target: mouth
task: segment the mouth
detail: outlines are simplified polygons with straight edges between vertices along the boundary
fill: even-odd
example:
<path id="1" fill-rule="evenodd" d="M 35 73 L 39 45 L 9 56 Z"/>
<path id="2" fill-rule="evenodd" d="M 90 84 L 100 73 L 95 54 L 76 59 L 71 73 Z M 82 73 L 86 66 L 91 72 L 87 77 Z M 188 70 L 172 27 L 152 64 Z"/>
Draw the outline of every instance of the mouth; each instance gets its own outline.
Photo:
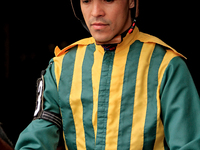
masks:
<path id="1" fill-rule="evenodd" d="M 105 28 L 109 25 L 104 23 L 99 22 L 95 22 L 91 24 L 91 27 L 96 30 L 100 30 Z"/>

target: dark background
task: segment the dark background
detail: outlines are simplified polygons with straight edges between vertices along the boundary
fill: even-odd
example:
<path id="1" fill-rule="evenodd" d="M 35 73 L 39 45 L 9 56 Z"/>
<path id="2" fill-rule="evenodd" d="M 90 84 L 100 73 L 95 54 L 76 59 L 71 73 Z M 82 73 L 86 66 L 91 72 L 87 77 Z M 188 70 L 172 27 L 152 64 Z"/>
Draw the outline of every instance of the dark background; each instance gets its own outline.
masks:
<path id="1" fill-rule="evenodd" d="M 0 73 L 1 85 L 0 116 L 0 120 L 3 124 L 3 127 L 14 145 L 15 144 L 19 134 L 31 121 L 33 116 L 35 106 L 36 80 L 40 75 L 41 70 L 45 69 L 48 65 L 49 60 L 54 56 L 54 47 L 57 45 L 62 48 L 80 39 L 91 36 L 90 35 L 73 15 L 69 0 L 65 1 L 59 1 L 43 2 L 39 3 L 27 1 L 16 2 L 8 1 L 3 3 L 1 22 L 0 25 L 0 37 L 1 35 L 0 46 L 1 52 L 0 59 L 1 75 Z M 181 2 L 153 0 L 155 1 L 140 1 L 140 16 L 137 22 L 140 31 L 145 32 L 158 37 L 184 55 L 189 59 L 186 62 L 192 75 L 198 91 L 200 91 L 200 81 L 198 77 L 200 76 L 199 65 L 199 49 L 198 44 L 199 36 L 198 19 L 199 14 L 194 4 L 186 3 L 182 0 Z"/>

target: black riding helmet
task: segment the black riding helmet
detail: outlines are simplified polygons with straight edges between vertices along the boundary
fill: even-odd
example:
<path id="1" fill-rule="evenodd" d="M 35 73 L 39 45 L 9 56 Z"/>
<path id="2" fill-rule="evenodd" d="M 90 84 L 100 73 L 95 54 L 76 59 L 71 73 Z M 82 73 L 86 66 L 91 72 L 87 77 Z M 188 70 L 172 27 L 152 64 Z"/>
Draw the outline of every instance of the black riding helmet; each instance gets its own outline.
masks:
<path id="1" fill-rule="evenodd" d="M 80 2 L 77 2 L 77 0 L 70 0 L 72 8 L 73 11 L 75 16 L 82 24 L 84 28 L 88 31 L 89 31 L 89 30 L 84 20 L 81 10 L 80 6 Z M 139 0 L 135 0 L 135 6 L 132 10 L 131 12 L 132 14 L 133 19 L 136 19 L 139 15 Z"/>

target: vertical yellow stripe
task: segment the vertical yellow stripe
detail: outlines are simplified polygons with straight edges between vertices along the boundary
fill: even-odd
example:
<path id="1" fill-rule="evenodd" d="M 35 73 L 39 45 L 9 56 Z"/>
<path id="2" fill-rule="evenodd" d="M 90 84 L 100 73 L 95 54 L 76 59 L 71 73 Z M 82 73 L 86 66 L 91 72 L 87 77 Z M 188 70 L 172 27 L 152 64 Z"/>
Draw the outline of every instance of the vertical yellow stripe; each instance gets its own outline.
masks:
<path id="1" fill-rule="evenodd" d="M 133 114 L 132 127 L 131 138 L 130 149 L 135 149 L 139 150 L 143 148 L 144 134 L 144 130 L 146 114 L 147 104 L 147 88 L 148 72 L 151 58 L 155 45 L 156 44 L 150 43 L 144 43 L 142 48 L 139 60 L 137 75 L 135 91 L 134 106 Z"/>
<path id="2" fill-rule="evenodd" d="M 61 72 L 62 66 L 62 62 L 65 55 L 60 55 L 62 56 L 56 57 L 53 58 L 54 62 L 54 68 L 57 85 L 57 89 L 59 85 L 59 83 Z"/>
<path id="3" fill-rule="evenodd" d="M 85 139 L 85 135 L 83 121 L 83 108 L 81 100 L 82 82 L 82 65 L 86 48 L 85 46 L 79 46 L 77 50 L 77 52 L 75 60 L 73 77 L 72 82 L 71 91 L 69 99 L 74 119 L 74 121 L 76 132 L 76 139 L 77 149 L 81 149 L 82 150 L 86 149 Z"/>
<path id="4" fill-rule="evenodd" d="M 95 136 L 95 141 L 96 141 L 97 125 L 97 115 L 98 101 L 99 85 L 100 81 L 101 71 L 103 56 L 103 52 L 105 50 L 102 50 L 103 48 L 100 46 L 96 46 L 96 49 L 99 49 L 94 52 L 94 63 L 92 69 L 92 76 L 93 92 L 93 109 L 92 120 Z M 101 48 L 101 50 L 102 52 L 98 51 L 100 50 Z"/>
<path id="5" fill-rule="evenodd" d="M 69 150 L 68 149 L 66 142 L 64 131 L 63 132 L 63 136 L 65 148 L 65 150 Z"/>
<path id="6" fill-rule="evenodd" d="M 156 138 L 154 146 L 154 150 L 162 150 L 162 149 L 164 150 L 164 129 L 160 116 L 161 112 L 160 95 L 160 88 L 162 80 L 162 78 L 167 67 L 169 63 L 172 59 L 173 58 L 177 56 L 177 54 L 176 54 L 172 51 L 171 50 L 167 50 L 167 51 L 160 66 L 158 74 L 158 80 L 157 97 L 157 123 Z"/>
<path id="7" fill-rule="evenodd" d="M 105 150 L 117 150 L 118 135 L 119 127 L 120 114 L 121 102 L 122 93 L 124 74 L 127 57 L 129 51 L 129 47 L 127 45 L 127 48 L 122 49 L 124 50 L 119 50 L 117 53 L 116 51 L 113 64 L 112 77 L 111 75 L 110 92 L 109 102 L 108 111 L 107 122 L 106 141 Z"/>

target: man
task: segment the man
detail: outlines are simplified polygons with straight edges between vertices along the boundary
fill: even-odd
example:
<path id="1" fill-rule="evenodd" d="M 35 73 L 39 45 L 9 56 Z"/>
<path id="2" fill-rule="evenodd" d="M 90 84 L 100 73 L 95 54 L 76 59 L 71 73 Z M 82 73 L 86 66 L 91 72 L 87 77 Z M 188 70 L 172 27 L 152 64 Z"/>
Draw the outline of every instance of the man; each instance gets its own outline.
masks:
<path id="1" fill-rule="evenodd" d="M 177 149 L 185 150 L 192 149 L 200 149 L 200 102 L 199 97 L 191 76 L 183 60 L 185 57 L 156 37 L 140 32 L 135 25 L 135 20 L 139 14 L 138 1 L 130 0 L 83 0 L 77 5 L 71 0 L 72 5 L 75 15 L 82 23 L 87 30 L 91 33 L 92 37 L 81 40 L 61 50 L 56 46 L 55 53 L 56 57 L 51 60 L 47 69 L 42 73 L 42 77 L 38 81 L 38 89 L 37 106 L 34 115 L 35 119 L 21 134 L 16 145 L 16 149 L 43 149 L 50 150 L 56 149 L 59 140 L 59 136 L 63 134 L 65 148 L 71 150 L 82 150 L 86 149 L 91 150 L 117 150 L 140 150 L 144 149 L 148 150 Z M 78 12 L 81 9 L 82 14 Z M 133 15 L 131 12 L 137 12 Z M 135 19 L 130 19 L 135 16 Z"/>

